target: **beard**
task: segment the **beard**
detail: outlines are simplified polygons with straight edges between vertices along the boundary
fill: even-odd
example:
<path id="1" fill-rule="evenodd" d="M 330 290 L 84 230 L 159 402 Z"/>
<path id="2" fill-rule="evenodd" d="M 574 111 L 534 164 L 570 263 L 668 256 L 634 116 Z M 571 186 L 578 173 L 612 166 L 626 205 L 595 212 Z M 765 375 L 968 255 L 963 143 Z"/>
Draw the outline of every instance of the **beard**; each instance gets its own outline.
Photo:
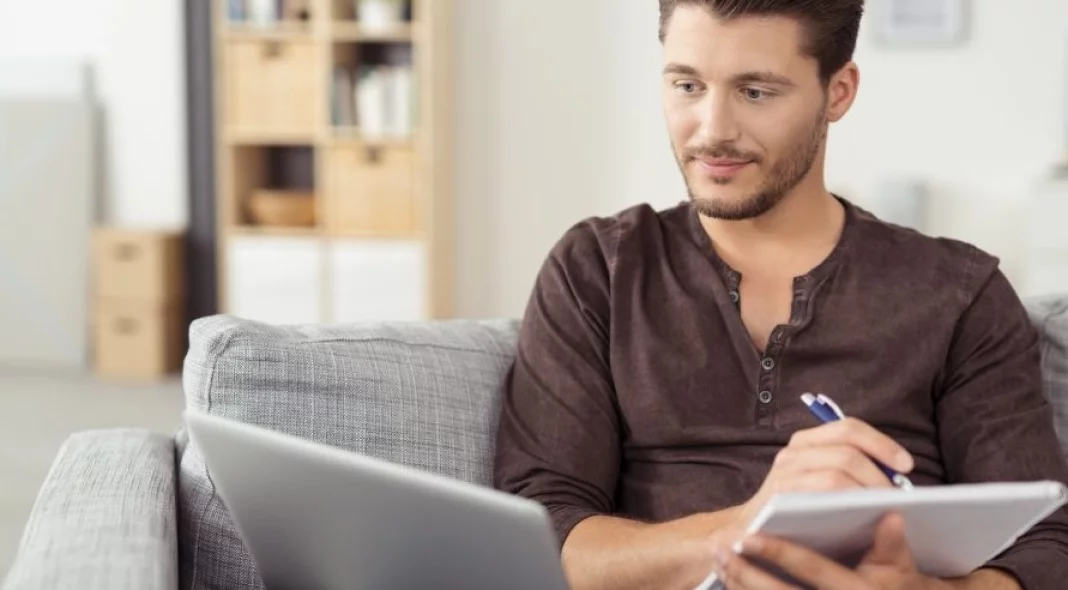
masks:
<path id="1" fill-rule="evenodd" d="M 722 220 L 735 221 L 757 218 L 772 210 L 810 171 L 818 155 L 821 146 L 826 136 L 826 110 L 821 108 L 820 113 L 811 125 L 769 171 L 766 178 L 753 192 L 738 199 L 730 199 L 701 197 L 697 195 L 686 173 L 686 166 L 700 156 L 751 161 L 758 166 L 764 161 L 758 154 L 742 151 L 727 143 L 686 149 L 678 160 L 687 188 L 689 196 L 696 210 L 703 216 Z M 716 185 L 727 185 L 735 180 L 712 178 Z"/>

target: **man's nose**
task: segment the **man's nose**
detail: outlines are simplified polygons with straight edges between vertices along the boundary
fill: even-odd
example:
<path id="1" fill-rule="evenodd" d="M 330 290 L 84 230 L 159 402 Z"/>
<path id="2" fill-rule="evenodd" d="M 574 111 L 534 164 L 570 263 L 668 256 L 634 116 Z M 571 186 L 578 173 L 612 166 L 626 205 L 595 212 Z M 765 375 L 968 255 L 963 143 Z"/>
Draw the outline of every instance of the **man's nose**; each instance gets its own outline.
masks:
<path id="1" fill-rule="evenodd" d="M 734 110 L 734 105 L 729 96 L 719 93 L 709 93 L 701 108 L 701 122 L 698 132 L 701 142 L 705 144 L 713 144 L 738 141 L 740 134 L 740 128 L 737 122 Z"/>

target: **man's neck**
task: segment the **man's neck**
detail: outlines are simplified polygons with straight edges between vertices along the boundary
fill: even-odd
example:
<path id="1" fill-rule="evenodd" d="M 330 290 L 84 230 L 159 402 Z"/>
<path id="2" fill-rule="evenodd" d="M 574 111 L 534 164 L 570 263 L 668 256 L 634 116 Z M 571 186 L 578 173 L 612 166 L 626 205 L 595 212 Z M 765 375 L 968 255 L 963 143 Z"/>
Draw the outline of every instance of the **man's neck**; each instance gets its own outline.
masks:
<path id="1" fill-rule="evenodd" d="M 744 273 L 753 268 L 770 269 L 791 276 L 804 275 L 829 255 L 839 240 L 845 220 L 845 210 L 841 202 L 822 187 L 816 190 L 806 190 L 799 186 L 770 211 L 757 218 L 739 221 L 729 221 L 700 216 L 701 223 L 710 237 L 718 255 L 731 266 Z"/>

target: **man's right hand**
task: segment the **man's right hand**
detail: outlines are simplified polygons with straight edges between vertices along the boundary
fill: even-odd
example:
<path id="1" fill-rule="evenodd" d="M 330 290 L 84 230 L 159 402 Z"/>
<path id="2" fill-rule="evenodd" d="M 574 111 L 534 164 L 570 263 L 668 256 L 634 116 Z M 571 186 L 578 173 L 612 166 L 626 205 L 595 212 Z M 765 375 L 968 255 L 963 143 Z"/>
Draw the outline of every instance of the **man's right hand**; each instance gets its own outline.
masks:
<path id="1" fill-rule="evenodd" d="M 913 459 L 902 447 L 870 426 L 854 419 L 848 419 L 796 433 L 780 452 L 759 491 L 745 504 L 713 513 L 703 513 L 660 524 L 646 524 L 608 516 L 591 517 L 578 524 L 564 543 L 563 557 L 570 584 L 575 588 L 672 587 L 691 589 L 707 576 L 714 565 L 718 549 L 729 550 L 744 534 L 750 522 L 775 493 L 785 492 L 826 491 L 863 487 L 886 487 L 891 483 L 870 459 L 877 458 L 893 468 L 906 473 L 912 469 Z"/>
<path id="2" fill-rule="evenodd" d="M 778 453 L 770 470 L 758 492 L 738 512 L 738 528 L 745 528 L 774 494 L 789 492 L 815 492 L 862 488 L 891 487 L 891 482 L 871 459 L 875 458 L 901 473 L 909 473 L 914 467 L 914 459 L 902 446 L 864 422 L 850 418 L 800 431 L 792 436 L 788 445 Z"/>

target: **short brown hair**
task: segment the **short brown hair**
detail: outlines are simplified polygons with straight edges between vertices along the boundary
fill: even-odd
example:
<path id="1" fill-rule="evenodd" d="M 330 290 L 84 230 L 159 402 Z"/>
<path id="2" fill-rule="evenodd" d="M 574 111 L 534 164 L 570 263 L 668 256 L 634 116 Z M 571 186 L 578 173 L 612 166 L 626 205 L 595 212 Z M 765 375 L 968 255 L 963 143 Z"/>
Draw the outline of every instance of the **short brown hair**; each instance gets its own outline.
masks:
<path id="1" fill-rule="evenodd" d="M 746 16 L 785 16 L 800 20 L 805 32 L 802 50 L 818 61 L 821 79 L 826 85 L 832 75 L 853 59 L 860 23 L 864 10 L 864 0 L 660 0 L 660 21 L 659 38 L 663 42 L 668 24 L 677 7 L 684 4 L 702 6 L 721 19 L 730 20 Z"/>

